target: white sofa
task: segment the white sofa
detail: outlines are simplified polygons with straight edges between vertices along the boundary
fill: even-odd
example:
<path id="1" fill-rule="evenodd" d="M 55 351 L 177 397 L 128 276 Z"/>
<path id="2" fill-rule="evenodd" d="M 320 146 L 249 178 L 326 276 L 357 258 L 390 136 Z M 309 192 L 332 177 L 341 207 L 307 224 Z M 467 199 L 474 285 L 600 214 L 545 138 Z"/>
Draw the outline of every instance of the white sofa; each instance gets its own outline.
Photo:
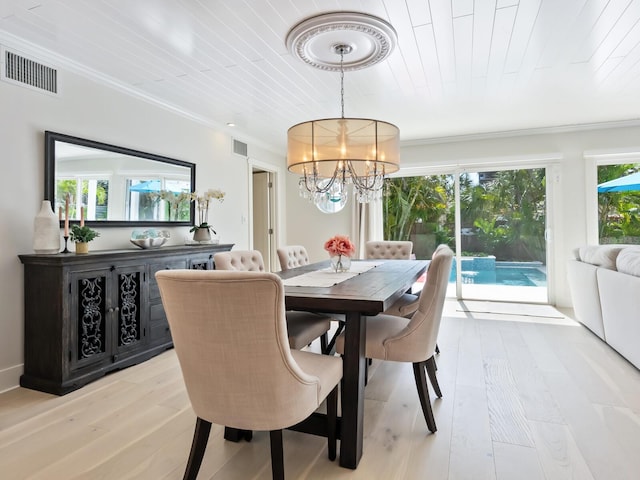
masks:
<path id="1" fill-rule="evenodd" d="M 575 314 L 577 319 L 634 365 L 640 369 L 640 246 L 610 245 L 586 246 L 576 249 L 576 258 L 569 261 L 567 270 L 570 290 Z"/>

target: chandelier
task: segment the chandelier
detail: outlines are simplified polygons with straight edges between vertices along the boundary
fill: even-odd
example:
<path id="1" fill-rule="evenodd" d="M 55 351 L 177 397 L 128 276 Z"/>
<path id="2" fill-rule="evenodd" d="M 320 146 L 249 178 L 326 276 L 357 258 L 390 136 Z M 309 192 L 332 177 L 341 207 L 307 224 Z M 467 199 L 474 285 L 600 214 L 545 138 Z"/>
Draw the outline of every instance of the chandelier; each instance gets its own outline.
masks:
<path id="1" fill-rule="evenodd" d="M 351 183 L 357 201 L 365 203 L 380 197 L 385 176 L 399 170 L 399 129 L 393 124 L 378 120 L 362 118 L 345 118 L 344 113 L 344 73 L 346 69 L 353 70 L 366 67 L 379 62 L 389 55 L 395 42 L 395 31 L 388 23 L 378 18 L 356 13 L 337 12 L 321 15 L 304 21 L 292 29 L 287 38 L 288 48 L 302 60 L 317 68 L 340 72 L 340 89 L 341 117 L 308 121 L 295 125 L 288 130 L 287 166 L 289 171 L 300 175 L 299 186 L 300 194 L 311 201 L 324 211 L 337 211 L 347 202 L 347 186 Z M 345 56 L 357 52 L 353 61 L 345 62 Z M 349 41 L 339 41 L 341 33 Z M 329 57 L 317 52 L 330 52 Z"/>

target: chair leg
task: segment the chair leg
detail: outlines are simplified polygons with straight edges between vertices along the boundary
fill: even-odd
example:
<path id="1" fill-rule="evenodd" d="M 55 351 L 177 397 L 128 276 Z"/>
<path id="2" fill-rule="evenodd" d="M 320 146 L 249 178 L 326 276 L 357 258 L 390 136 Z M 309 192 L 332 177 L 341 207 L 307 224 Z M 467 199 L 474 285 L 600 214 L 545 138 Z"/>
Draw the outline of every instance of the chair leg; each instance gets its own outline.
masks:
<path id="1" fill-rule="evenodd" d="M 324 334 L 320 336 L 321 349 L 321 353 L 327 355 L 325 354 L 329 354 L 328 349 L 328 336 L 326 332 Z"/>
<path id="2" fill-rule="evenodd" d="M 441 398 L 442 394 L 437 378 L 436 372 L 437 368 L 435 359 L 433 356 L 426 360 L 426 370 L 430 381 L 433 387 L 435 393 L 437 397 Z"/>
<path id="3" fill-rule="evenodd" d="M 330 354 L 333 350 L 334 349 L 336 340 L 343 330 L 345 325 L 346 324 L 342 321 L 338 321 L 338 326 L 336 331 L 329 342 L 326 349 L 327 350 L 327 354 Z"/>
<path id="4" fill-rule="evenodd" d="M 282 430 L 274 430 L 270 432 L 271 459 L 272 469 L 272 480 L 284 480 L 284 465 L 283 442 Z"/>
<path id="5" fill-rule="evenodd" d="M 196 424 L 190 453 L 183 480 L 195 480 L 199 471 L 203 459 L 207 444 L 211 427 L 211 423 L 198 417 Z"/>
<path id="6" fill-rule="evenodd" d="M 334 461 L 337 455 L 336 439 L 337 421 L 338 385 L 336 385 L 332 391 L 328 395 L 326 399 L 328 430 L 328 456 L 329 460 Z"/>
<path id="7" fill-rule="evenodd" d="M 369 361 L 365 361 L 364 381 L 364 383 L 365 388 L 368 384 L 368 375 L 369 365 L 370 365 Z"/>
<path id="8" fill-rule="evenodd" d="M 437 430 L 430 402 L 427 381 L 425 371 L 425 362 L 416 362 L 418 363 L 413 363 L 414 375 L 420 401 L 425 419 L 429 430 L 434 434 Z"/>

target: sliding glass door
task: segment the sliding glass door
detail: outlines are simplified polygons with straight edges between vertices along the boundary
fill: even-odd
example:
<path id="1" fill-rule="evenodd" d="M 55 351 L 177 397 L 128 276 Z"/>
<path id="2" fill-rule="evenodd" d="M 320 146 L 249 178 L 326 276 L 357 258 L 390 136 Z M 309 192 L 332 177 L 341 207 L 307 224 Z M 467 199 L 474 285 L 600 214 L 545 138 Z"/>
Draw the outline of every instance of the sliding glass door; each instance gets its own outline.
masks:
<path id="1" fill-rule="evenodd" d="M 546 181 L 545 168 L 494 171 L 480 171 L 460 174 L 459 200 L 460 216 L 460 234 L 459 270 L 456 274 L 459 298 L 474 299 L 547 303 L 546 252 L 545 232 L 546 228 Z"/>
<path id="2" fill-rule="evenodd" d="M 464 172 L 445 175 L 432 175 L 389 179 L 386 187 L 384 207 L 385 238 L 391 240 L 413 240 L 416 258 L 428 259 L 439 243 L 447 243 L 456 253 L 448 295 L 463 299 L 544 303 L 548 301 L 546 270 L 546 174 L 544 168 Z"/>

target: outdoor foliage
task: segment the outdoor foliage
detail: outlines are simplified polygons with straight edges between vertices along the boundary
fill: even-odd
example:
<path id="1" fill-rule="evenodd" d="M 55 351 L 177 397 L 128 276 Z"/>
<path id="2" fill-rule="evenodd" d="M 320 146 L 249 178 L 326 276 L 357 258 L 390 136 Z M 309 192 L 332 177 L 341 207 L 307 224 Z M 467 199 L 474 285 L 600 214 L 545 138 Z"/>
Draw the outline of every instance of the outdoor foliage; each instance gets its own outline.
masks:
<path id="1" fill-rule="evenodd" d="M 460 176 L 461 220 L 463 235 L 462 250 L 479 255 L 495 255 L 498 260 L 545 261 L 544 231 L 545 227 L 545 192 L 546 182 L 544 169 L 525 169 L 493 172 L 486 181 L 481 182 L 466 173 Z M 387 180 L 384 209 L 385 238 L 391 240 L 413 240 L 415 252 L 431 252 L 439 242 L 455 247 L 455 210 L 452 176 L 439 176 L 398 178 Z M 418 234 L 426 229 L 433 234 L 425 238 L 432 244 L 425 247 L 419 243 L 425 239 Z"/>
<path id="2" fill-rule="evenodd" d="M 598 219 L 600 243 L 640 243 L 640 191 L 627 191 L 625 192 L 606 192 L 598 194 Z M 640 164 L 619 164 L 598 167 L 598 184 L 619 178 L 640 171 Z"/>
<path id="3" fill-rule="evenodd" d="M 78 189 L 78 181 L 80 182 L 81 194 L 81 203 L 86 206 L 88 205 L 89 191 L 89 180 L 65 179 L 57 180 L 56 187 L 56 197 L 62 204 L 68 194 L 70 201 L 70 218 L 79 218 L 79 212 L 76 212 L 76 196 Z M 109 184 L 108 180 L 97 180 L 96 185 L 96 199 L 95 210 L 96 220 L 107 220 L 107 211 Z"/>
<path id="4" fill-rule="evenodd" d="M 385 238 L 389 240 L 405 240 L 409 238 L 416 223 L 429 224 L 436 224 L 442 216 L 446 214 L 448 208 L 447 201 L 449 197 L 446 176 L 405 177 L 388 180 L 385 185 L 384 202 L 384 230 Z"/>

